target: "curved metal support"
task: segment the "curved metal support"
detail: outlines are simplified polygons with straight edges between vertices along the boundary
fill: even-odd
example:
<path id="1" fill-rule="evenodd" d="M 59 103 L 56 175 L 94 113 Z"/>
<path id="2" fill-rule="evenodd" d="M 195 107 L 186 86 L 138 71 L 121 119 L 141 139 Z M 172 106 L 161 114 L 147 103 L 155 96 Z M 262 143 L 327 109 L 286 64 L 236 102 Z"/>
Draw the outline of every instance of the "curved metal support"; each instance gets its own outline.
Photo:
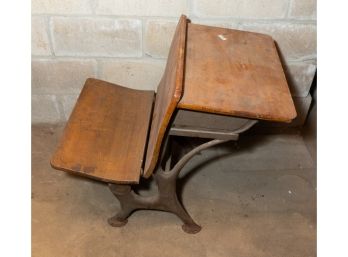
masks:
<path id="1" fill-rule="evenodd" d="M 218 144 L 224 143 L 228 141 L 230 141 L 230 139 L 225 140 L 215 139 L 214 139 L 195 148 L 183 156 L 177 164 L 176 162 L 176 164 L 170 172 L 172 176 L 173 176 L 177 177 L 182 169 L 191 158 L 198 153 L 203 150 Z"/>
<path id="2" fill-rule="evenodd" d="M 257 120 L 247 120 L 249 121 L 242 125 L 239 129 L 233 131 L 232 133 L 239 134 L 243 132 L 244 132 L 249 129 L 259 121 Z"/>
<path id="3" fill-rule="evenodd" d="M 182 227 L 183 230 L 188 233 L 198 233 L 201 229 L 201 227 L 195 223 L 191 217 L 184 208 L 178 199 L 176 191 L 176 181 L 180 172 L 185 165 L 194 155 L 203 150 L 218 144 L 223 143 L 230 140 L 212 140 L 195 148 L 181 158 L 179 162 L 169 171 L 164 171 L 160 167 L 153 176 L 157 184 L 158 192 L 155 196 L 141 196 L 137 194 L 132 190 L 130 185 L 109 184 L 109 188 L 119 201 L 122 209 L 114 216 L 108 219 L 108 223 L 113 226 L 123 226 L 127 223 L 127 219 L 135 210 L 142 209 L 148 209 L 165 211 L 173 213 L 181 219 L 184 223 Z"/>
<path id="4" fill-rule="evenodd" d="M 232 140 L 233 139 L 215 139 L 208 142 L 204 143 L 193 149 L 182 157 L 171 170 L 168 171 L 170 165 L 166 165 L 165 170 L 162 169 L 160 165 L 156 172 L 153 176 L 156 182 L 158 189 L 157 194 L 152 196 L 141 196 L 133 191 L 130 185 L 109 184 L 109 188 L 119 201 L 122 209 L 114 216 L 108 219 L 109 224 L 116 227 L 123 226 L 127 223 L 127 219 L 135 210 L 142 209 L 148 209 L 165 211 L 173 213 L 183 221 L 182 229 L 186 232 L 192 234 L 197 233 L 202 229 L 199 225 L 195 223 L 178 199 L 176 191 L 176 181 L 180 172 L 187 162 L 194 156 L 201 151 L 210 147 Z M 250 121 L 236 131 L 236 132 L 240 133 L 248 129 L 257 122 L 255 121 Z"/>

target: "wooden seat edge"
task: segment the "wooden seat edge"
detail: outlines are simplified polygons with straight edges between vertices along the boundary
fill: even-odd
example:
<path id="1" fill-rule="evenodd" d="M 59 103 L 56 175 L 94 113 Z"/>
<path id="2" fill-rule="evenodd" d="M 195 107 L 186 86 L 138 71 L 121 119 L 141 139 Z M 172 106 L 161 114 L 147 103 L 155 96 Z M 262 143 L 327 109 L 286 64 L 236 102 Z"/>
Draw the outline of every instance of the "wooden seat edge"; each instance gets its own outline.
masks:
<path id="1" fill-rule="evenodd" d="M 78 165 L 65 165 L 64 161 L 60 160 L 61 156 L 59 153 L 60 149 L 64 143 L 65 138 L 65 132 L 68 128 L 71 120 L 75 111 L 75 109 L 78 104 L 80 100 L 82 95 L 88 87 L 98 87 L 98 85 L 104 85 L 121 88 L 129 92 L 134 91 L 143 92 L 151 103 L 151 109 L 149 113 L 145 114 L 147 116 L 148 114 L 148 125 L 151 121 L 151 116 L 155 92 L 152 90 L 141 90 L 125 87 L 120 85 L 97 79 L 93 78 L 87 78 L 82 89 L 73 109 L 71 114 L 65 126 L 62 136 L 59 141 L 54 153 L 52 155 L 50 160 L 50 164 L 52 168 L 85 177 L 109 183 L 126 184 L 138 184 L 142 173 L 142 167 L 144 164 L 144 157 L 142 164 L 139 169 L 138 175 L 134 177 L 134 171 L 132 176 L 127 178 L 126 174 L 122 179 L 118 179 L 116 174 L 114 177 L 110 176 L 105 176 L 95 175 L 89 174 L 88 167 L 82 167 Z M 145 148 L 144 146 L 143 154 L 145 154 Z M 147 137 L 148 132 L 145 136 Z"/>

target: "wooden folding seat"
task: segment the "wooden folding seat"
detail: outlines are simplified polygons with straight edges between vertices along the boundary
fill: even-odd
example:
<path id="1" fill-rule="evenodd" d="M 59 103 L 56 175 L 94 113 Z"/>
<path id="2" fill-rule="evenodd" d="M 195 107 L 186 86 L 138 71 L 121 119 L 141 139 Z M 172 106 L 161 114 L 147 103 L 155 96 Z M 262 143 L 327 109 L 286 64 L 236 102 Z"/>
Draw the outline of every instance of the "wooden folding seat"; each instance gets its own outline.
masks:
<path id="1" fill-rule="evenodd" d="M 107 182 L 120 183 L 138 183 L 140 177 L 149 126 L 154 98 L 154 91 L 143 91 L 126 88 L 103 81 L 89 78 L 86 82 L 78 99 L 75 107 L 66 126 L 63 137 L 51 161 L 52 166 L 58 169 L 69 171 L 85 176 Z"/>
<path id="2" fill-rule="evenodd" d="M 176 192 L 176 180 L 181 169 L 195 154 L 206 148 L 231 140 L 237 140 L 239 135 L 251 127 L 260 119 L 283 122 L 289 122 L 297 115 L 294 107 L 275 45 L 271 37 L 262 34 L 191 24 L 185 16 L 181 16 L 170 49 L 165 71 L 157 90 L 157 95 L 152 91 L 135 90 L 95 79 L 87 79 L 64 131 L 62 138 L 51 160 L 51 164 L 55 168 L 102 181 L 108 182 L 111 190 L 121 203 L 121 211 L 107 221 L 114 226 L 125 225 L 130 214 L 136 209 L 153 209 L 173 212 L 184 222 L 183 231 L 196 234 L 202 228 L 194 222 L 178 200 Z M 183 136 L 209 138 L 213 139 L 195 148 L 185 155 L 177 163 L 171 163 L 169 143 L 171 136 Z M 132 190 L 131 185 L 139 183 L 140 177 L 148 178 L 154 176 L 158 186 L 158 194 L 150 197 L 140 196 Z"/>

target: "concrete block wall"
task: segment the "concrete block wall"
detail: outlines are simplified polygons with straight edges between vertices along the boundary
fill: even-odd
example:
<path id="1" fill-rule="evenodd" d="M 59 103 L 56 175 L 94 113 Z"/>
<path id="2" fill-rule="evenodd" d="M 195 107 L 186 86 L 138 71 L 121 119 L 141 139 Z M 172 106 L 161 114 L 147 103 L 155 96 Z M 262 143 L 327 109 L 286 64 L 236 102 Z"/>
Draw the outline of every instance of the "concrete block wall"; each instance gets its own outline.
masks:
<path id="1" fill-rule="evenodd" d="M 316 69 L 316 0 L 160 0 L 32 0 L 32 123 L 46 122 L 51 123 L 66 121 L 86 78 L 94 77 L 138 89 L 156 89 L 164 68 L 169 47 L 178 18 L 181 14 L 185 14 L 195 23 L 259 32 L 271 35 L 277 43 L 283 62 L 288 81 L 300 116 L 294 124 L 302 124 L 307 114 L 311 98 L 309 91 Z"/>

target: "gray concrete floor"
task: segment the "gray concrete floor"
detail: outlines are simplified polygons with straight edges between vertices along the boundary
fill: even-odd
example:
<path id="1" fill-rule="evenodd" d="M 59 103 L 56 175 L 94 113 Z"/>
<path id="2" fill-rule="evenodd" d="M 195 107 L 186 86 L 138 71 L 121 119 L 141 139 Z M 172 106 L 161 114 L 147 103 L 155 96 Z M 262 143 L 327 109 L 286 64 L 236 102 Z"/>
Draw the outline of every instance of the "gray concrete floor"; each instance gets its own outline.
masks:
<path id="1" fill-rule="evenodd" d="M 100 257 L 124 256 L 135 257 L 140 256 L 157 257 L 176 256 L 223 257 L 309 257 L 316 256 L 316 177 L 315 166 L 301 136 L 297 135 L 270 135 L 242 137 L 238 144 L 232 143 L 204 151 L 192 159 L 183 171 L 180 182 L 184 204 L 191 215 L 203 228 L 200 233 L 193 235 L 186 234 L 181 229 L 181 221 L 172 214 L 152 211 L 138 211 L 131 216 L 127 225 L 122 228 L 112 228 L 105 220 L 119 210 L 119 204 L 105 184 L 82 178 L 52 169 L 49 164 L 50 157 L 62 132 L 62 126 L 44 125 L 34 125 L 32 131 L 32 256 L 37 257 L 63 256 Z"/>

